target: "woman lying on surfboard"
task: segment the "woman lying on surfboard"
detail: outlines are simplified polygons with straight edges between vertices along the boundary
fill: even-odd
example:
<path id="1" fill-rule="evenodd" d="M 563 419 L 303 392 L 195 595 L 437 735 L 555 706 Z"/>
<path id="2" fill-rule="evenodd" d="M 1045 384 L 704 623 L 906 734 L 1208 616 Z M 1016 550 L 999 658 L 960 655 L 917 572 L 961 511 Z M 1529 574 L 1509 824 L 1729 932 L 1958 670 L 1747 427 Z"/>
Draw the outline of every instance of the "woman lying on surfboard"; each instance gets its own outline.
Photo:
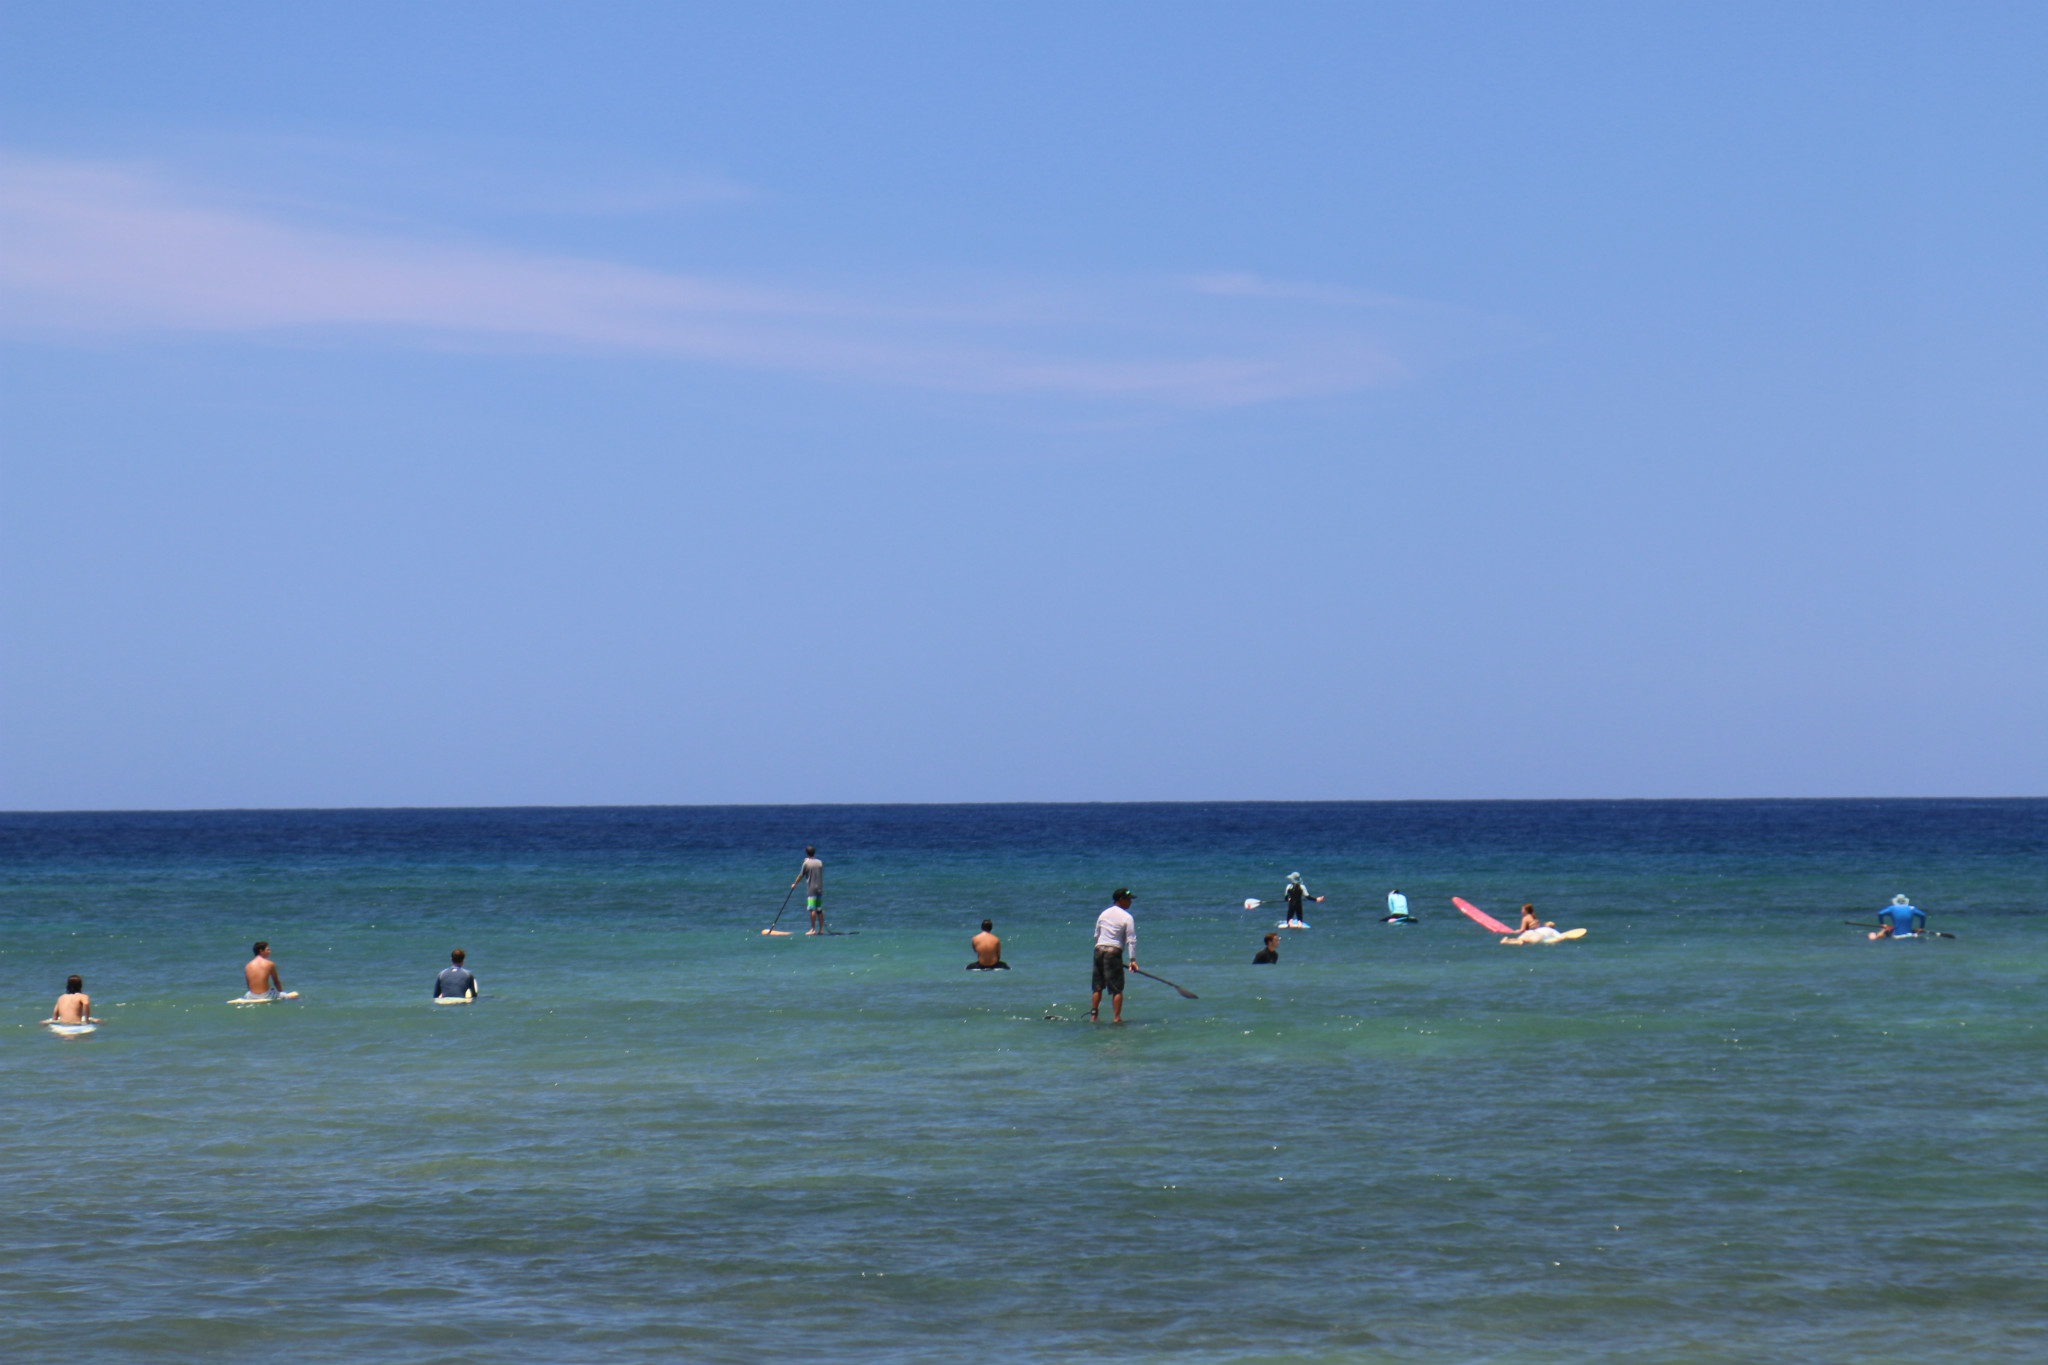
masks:
<path id="1" fill-rule="evenodd" d="M 1500 939 L 1501 944 L 1519 946 L 1554 943 L 1583 937 L 1587 930 L 1582 928 L 1566 931 L 1558 931 L 1553 922 L 1539 921 L 1531 904 L 1525 903 L 1522 907 L 1522 916 L 1519 930 Z"/>

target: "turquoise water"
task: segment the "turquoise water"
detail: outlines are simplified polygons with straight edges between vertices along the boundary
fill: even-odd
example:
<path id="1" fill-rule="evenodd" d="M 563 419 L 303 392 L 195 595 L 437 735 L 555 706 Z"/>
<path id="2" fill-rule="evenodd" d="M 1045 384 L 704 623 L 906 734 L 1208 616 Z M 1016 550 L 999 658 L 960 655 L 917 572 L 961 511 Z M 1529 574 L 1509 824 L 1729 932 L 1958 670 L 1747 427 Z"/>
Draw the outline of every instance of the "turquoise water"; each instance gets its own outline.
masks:
<path id="1" fill-rule="evenodd" d="M 198 1361 L 259 1354 L 326 1362 L 956 1361 L 1619 1362 L 1984 1362 L 2046 1359 L 2048 1005 L 2048 801 L 837 808 L 0 816 L 0 983 L 17 1022 L 0 1029 L 0 1313 L 10 1361 Z M 1138 891 L 1139 961 L 1201 995 L 1134 980 L 1122 1029 L 1085 1025 L 1089 924 L 1117 883 Z M 806 842 L 820 844 L 836 938 L 761 938 Z M 1508 919 L 1522 899 L 1587 939 L 1555 948 L 1505 949 L 1449 909 L 1457 893 Z M 1329 896 L 1273 968 L 1249 966 L 1287 870 Z M 1904 889 L 1956 940 L 1874 946 L 1849 927 Z M 253 938 L 266 937 L 300 1004 L 228 1008 Z M 83 972 L 106 1027 L 69 1042 L 34 1028 L 70 971 Z M 431 1008 L 431 978 L 459 943 L 487 993 L 473 1009 Z M 966 974 L 967 936 L 993 916 L 1015 971 Z M 1391 885 L 1426 919 L 1413 930 L 1374 923 Z"/>

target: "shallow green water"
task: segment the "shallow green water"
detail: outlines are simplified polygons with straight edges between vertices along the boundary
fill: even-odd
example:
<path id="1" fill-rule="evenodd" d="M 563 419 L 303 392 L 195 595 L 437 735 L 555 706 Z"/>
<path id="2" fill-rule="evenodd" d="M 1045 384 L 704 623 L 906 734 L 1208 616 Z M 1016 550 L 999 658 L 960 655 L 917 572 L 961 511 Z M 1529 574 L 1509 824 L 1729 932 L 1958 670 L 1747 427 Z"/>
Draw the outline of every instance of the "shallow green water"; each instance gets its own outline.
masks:
<path id="1" fill-rule="evenodd" d="M 1557 806 L 1038 808 L 3 818 L 0 980 L 20 1022 L 0 1030 L 0 1306 L 12 1359 L 188 1361 L 252 1352 L 318 1361 L 1023 1360 L 1450 1362 L 2023 1361 L 2048 1357 L 2043 1153 L 2048 1151 L 2048 957 L 2040 943 L 2048 803 Z M 1135 980 L 1121 1030 L 1063 1021 L 1085 1014 L 1089 925 L 1115 881 L 1139 889 L 1140 961 L 1202 997 Z M 804 840 L 822 844 L 837 938 L 761 938 Z M 1329 896 L 1273 968 L 1248 965 L 1275 912 L 1239 909 L 1297 866 Z M 1505 949 L 1448 909 L 1455 892 L 1504 915 L 1523 897 L 1588 939 L 1554 948 Z M 1874 945 L 1842 926 L 1905 888 L 1956 941 Z M 107 1025 L 89 1040 L 57 1041 L 31 1026 L 71 970 L 85 973 Z M 228 1008 L 250 938 L 267 937 L 300 1004 Z M 430 979 L 459 941 L 487 992 L 471 1009 L 431 1008 Z M 1015 971 L 969 975 L 965 937 L 991 914 Z M 1405 888 L 1426 922 L 1409 930 L 1374 923 L 1389 885 Z"/>

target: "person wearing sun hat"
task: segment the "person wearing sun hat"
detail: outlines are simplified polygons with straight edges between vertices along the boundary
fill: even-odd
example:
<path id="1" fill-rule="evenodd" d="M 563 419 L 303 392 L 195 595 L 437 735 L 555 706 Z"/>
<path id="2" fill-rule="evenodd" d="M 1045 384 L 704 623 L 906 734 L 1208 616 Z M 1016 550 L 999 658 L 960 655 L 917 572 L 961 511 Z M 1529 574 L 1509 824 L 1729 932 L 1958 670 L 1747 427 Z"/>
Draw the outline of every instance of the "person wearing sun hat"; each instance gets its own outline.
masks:
<path id="1" fill-rule="evenodd" d="M 1325 897 L 1309 895 L 1302 880 L 1302 874 L 1297 871 L 1288 874 L 1284 897 L 1287 908 L 1287 924 L 1292 925 L 1303 923 L 1303 913 L 1304 899 L 1311 899 L 1319 903 L 1323 901 Z"/>
<path id="2" fill-rule="evenodd" d="M 1892 899 L 1891 903 L 1880 911 L 1878 916 L 1880 923 L 1889 927 L 1892 936 L 1921 932 L 1927 923 L 1926 913 L 1913 905 L 1908 897 L 1903 894 L 1896 894 Z"/>

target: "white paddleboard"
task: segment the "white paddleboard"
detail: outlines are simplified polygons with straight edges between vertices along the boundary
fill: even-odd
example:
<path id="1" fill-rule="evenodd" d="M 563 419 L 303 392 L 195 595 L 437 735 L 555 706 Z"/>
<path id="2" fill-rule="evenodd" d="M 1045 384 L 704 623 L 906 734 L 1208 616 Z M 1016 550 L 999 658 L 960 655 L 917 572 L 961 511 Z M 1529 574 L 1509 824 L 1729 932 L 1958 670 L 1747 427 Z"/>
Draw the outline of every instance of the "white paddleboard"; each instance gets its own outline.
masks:
<path id="1" fill-rule="evenodd" d="M 460 997 L 451 997 L 445 996 L 432 998 L 432 1003 L 437 1006 L 466 1005 L 474 1003 L 477 997 L 473 995 L 467 995 Z"/>
<path id="2" fill-rule="evenodd" d="M 89 1035 L 96 1031 L 97 1025 L 89 1024 L 56 1024 L 46 1025 L 52 1034 L 62 1037 L 77 1037 Z"/>
<path id="3" fill-rule="evenodd" d="M 268 994 L 257 996 L 245 995 L 230 999 L 227 1003 L 234 1005 L 254 1005 L 284 1001 L 294 1001 L 298 999 L 298 992 L 287 992 L 277 995 Z"/>
<path id="4" fill-rule="evenodd" d="M 1297 921 L 1284 921 L 1277 922 L 1276 927 L 1282 929 L 1307 929 L 1313 927 L 1305 922 Z"/>

